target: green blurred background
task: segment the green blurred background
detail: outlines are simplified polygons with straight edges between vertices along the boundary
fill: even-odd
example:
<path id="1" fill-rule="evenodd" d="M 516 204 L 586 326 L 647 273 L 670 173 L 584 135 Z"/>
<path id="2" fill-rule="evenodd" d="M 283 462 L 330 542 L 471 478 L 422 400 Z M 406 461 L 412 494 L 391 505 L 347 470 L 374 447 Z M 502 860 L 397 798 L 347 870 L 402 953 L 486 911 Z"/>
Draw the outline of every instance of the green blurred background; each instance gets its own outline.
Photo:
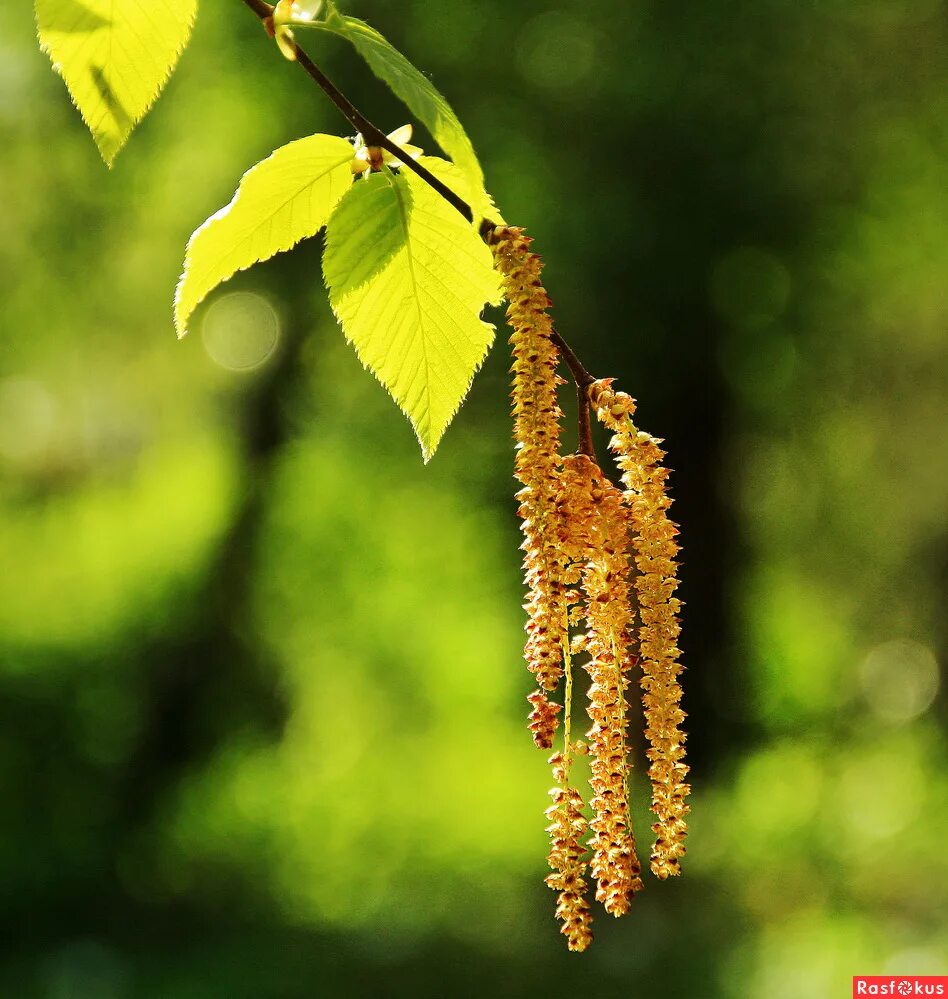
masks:
<path id="1" fill-rule="evenodd" d="M 233 280 L 204 309 L 185 343 L 174 341 L 170 302 L 189 232 L 229 198 L 242 171 L 282 143 L 314 131 L 348 132 L 319 93 L 277 55 L 239 0 L 203 0 L 194 39 L 167 91 L 109 174 L 36 43 L 27 2 L 0 6 L 0 995 L 14 999 L 294 999 L 316 996 L 657 996 L 759 999 L 848 996 L 852 974 L 948 974 L 945 709 L 938 664 L 945 660 L 946 350 L 948 247 L 948 7 L 936 0 L 715 0 L 686 6 L 650 0 L 510 4 L 489 0 L 350 3 L 430 73 L 468 125 L 503 213 L 537 237 L 561 328 L 596 373 L 613 375 L 640 400 L 641 425 L 667 440 L 684 543 L 686 694 L 695 792 L 688 865 L 680 882 L 648 885 L 625 920 L 598 919 L 595 945 L 584 957 L 565 953 L 543 882 L 548 769 L 526 733 L 520 574 L 503 336 L 433 462 L 424 468 L 408 425 L 346 345 L 325 304 L 317 241 Z M 312 51 L 379 124 L 393 129 L 408 117 L 335 39 L 316 38 Z M 641 767 L 635 783 L 640 838 L 648 842 Z"/>

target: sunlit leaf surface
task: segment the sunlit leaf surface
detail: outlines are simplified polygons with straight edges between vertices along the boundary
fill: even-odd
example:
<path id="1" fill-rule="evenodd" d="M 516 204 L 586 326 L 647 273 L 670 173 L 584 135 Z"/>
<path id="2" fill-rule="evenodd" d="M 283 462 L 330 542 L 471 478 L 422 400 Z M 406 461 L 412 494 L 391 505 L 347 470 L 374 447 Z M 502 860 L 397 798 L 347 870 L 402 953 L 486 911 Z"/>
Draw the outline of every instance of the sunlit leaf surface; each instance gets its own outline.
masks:
<path id="1" fill-rule="evenodd" d="M 484 175 L 470 139 L 449 103 L 430 80 L 376 30 L 357 18 L 339 15 L 334 9 L 326 20 L 317 24 L 346 38 L 367 63 L 376 76 L 383 80 L 429 130 L 434 138 L 466 177 L 466 182 L 473 191 L 471 203 L 480 203 L 484 189 Z"/>
<path id="2" fill-rule="evenodd" d="M 208 219 L 192 236 L 188 245 L 184 268 L 175 297 L 175 322 L 179 335 L 185 335 L 190 315 L 209 292 L 236 273 L 291 247 L 303 239 L 314 235 L 325 225 L 333 209 L 353 181 L 350 165 L 354 149 L 346 139 L 318 134 L 291 143 L 279 149 L 245 174 L 232 201 Z"/>
<path id="3" fill-rule="evenodd" d="M 333 309 L 363 363 L 379 378 L 411 421 L 428 460 L 464 398 L 493 338 L 493 328 L 479 317 L 485 303 L 498 301 L 499 290 L 489 251 L 459 213 L 409 171 L 398 174 L 379 173 L 356 185 L 338 208 L 328 226 L 324 270 Z"/>
<path id="4" fill-rule="evenodd" d="M 195 0 L 36 0 L 36 17 L 40 43 L 63 78 L 73 100 L 89 128 L 104 160 L 110 166 L 135 126 L 143 118 L 163 88 L 189 38 L 198 5 Z"/>

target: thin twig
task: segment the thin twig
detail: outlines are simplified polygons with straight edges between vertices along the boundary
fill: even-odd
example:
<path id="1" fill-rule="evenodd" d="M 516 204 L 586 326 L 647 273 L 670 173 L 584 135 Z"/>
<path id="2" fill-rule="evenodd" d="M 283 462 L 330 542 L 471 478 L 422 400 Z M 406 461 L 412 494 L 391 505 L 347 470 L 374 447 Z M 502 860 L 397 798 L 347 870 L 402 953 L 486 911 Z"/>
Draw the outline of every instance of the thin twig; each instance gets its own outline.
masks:
<path id="1" fill-rule="evenodd" d="M 582 364 L 577 356 L 567 343 L 557 331 L 552 330 L 550 338 L 557 347 L 563 359 L 570 371 L 577 386 L 585 390 L 597 380 L 589 373 Z"/>
<path id="2" fill-rule="evenodd" d="M 551 333 L 550 337 L 570 371 L 576 386 L 578 431 L 578 453 L 586 455 L 598 463 L 591 429 L 589 387 L 596 379 L 585 368 L 568 344 L 555 329 Z"/>
<path id="3" fill-rule="evenodd" d="M 381 147 L 397 158 L 457 210 L 470 222 L 474 221 L 473 209 L 445 184 L 403 150 L 356 108 L 315 63 L 302 47 L 293 40 L 296 60 L 347 120 L 362 136 L 367 145 Z M 579 446 L 581 452 L 595 458 L 591 434 L 587 388 L 595 381 L 560 334 L 554 331 L 551 336 L 571 374 L 576 385 L 579 404 Z M 274 6 L 262 0 L 242 0 L 261 21 L 272 35 Z M 489 220 L 482 220 L 479 231 L 484 239 L 497 225 Z"/>
<path id="4" fill-rule="evenodd" d="M 590 402 L 586 389 L 577 383 L 576 387 L 577 403 L 578 435 L 578 444 L 577 453 L 585 455 L 598 464 L 592 435 L 590 413 Z"/>
<path id="5" fill-rule="evenodd" d="M 468 222 L 474 222 L 473 211 L 469 205 L 445 184 L 390 139 L 376 126 L 361 114 L 324 74 L 303 49 L 296 45 L 297 61 L 350 122 L 362 135 L 367 145 L 383 148 L 397 158 L 406 167 L 417 175 L 463 215 Z"/>
<path id="6" fill-rule="evenodd" d="M 247 6 L 262 20 L 272 16 L 275 8 L 264 0 L 244 0 Z"/>
<path id="7" fill-rule="evenodd" d="M 470 222 L 474 221 L 473 211 L 467 203 L 422 165 L 418 163 L 359 111 L 315 63 L 302 47 L 294 41 L 296 61 L 320 88 L 357 132 L 361 133 L 366 145 L 383 148 L 397 158 L 431 187 L 457 210 Z M 244 0 L 245 4 L 265 23 L 272 17 L 274 8 L 263 0 Z"/>

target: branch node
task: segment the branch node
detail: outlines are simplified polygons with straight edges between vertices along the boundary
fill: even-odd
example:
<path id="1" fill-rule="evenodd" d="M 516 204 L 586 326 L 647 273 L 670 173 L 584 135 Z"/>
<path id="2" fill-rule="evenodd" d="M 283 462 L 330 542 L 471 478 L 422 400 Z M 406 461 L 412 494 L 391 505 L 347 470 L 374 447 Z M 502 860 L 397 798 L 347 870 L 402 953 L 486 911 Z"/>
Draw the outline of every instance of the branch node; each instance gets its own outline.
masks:
<path id="1" fill-rule="evenodd" d="M 296 60 L 347 120 L 362 136 L 367 145 L 381 147 L 396 157 L 451 205 L 471 223 L 476 221 L 471 206 L 440 180 L 385 135 L 381 130 L 365 117 L 322 71 L 298 43 L 294 43 Z M 589 402 L 586 389 L 595 381 L 563 338 L 554 329 L 550 338 L 570 371 L 577 388 L 577 397 L 580 402 L 579 426 L 580 452 L 595 458 L 589 419 Z M 265 0 L 243 0 L 246 6 L 258 16 L 269 35 L 274 36 L 273 15 L 275 8 Z M 489 219 L 482 219 L 477 230 L 484 241 L 489 244 L 497 223 Z"/>
<path id="2" fill-rule="evenodd" d="M 592 436 L 590 413 L 590 402 L 587 389 L 576 383 L 578 431 L 578 442 L 577 453 L 589 457 L 598 465 L 598 461 Z"/>

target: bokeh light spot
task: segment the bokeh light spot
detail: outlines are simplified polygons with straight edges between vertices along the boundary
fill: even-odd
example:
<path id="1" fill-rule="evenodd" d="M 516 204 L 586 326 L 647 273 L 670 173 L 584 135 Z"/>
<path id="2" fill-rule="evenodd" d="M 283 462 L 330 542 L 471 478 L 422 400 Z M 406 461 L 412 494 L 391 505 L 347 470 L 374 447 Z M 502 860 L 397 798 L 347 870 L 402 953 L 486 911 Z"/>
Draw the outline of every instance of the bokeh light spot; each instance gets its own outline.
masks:
<path id="1" fill-rule="evenodd" d="M 756 247 L 739 247 L 720 258 L 712 268 L 710 287 L 712 303 L 723 318 L 739 326 L 758 329 L 771 323 L 782 315 L 790 299 L 791 281 L 788 269 L 772 252 Z"/>
<path id="2" fill-rule="evenodd" d="M 749 404 L 772 410 L 784 399 L 793 399 L 791 389 L 798 365 L 798 351 L 793 339 L 777 327 L 762 333 L 751 330 L 735 329 L 730 336 L 723 338 L 719 348 L 719 361 L 722 372 L 735 393 Z"/>
<path id="3" fill-rule="evenodd" d="M 44 989 L 43 994 L 46 999 L 125 999 L 129 994 L 129 978 L 127 966 L 118 953 L 95 940 L 76 940 L 49 956 L 43 968 Z"/>
<path id="4" fill-rule="evenodd" d="M 273 356 L 279 342 L 280 324 L 276 311 L 266 299 L 256 293 L 234 292 L 223 296 L 213 303 L 208 311 L 203 324 L 203 341 L 208 354 L 219 366 L 232 371 L 246 371 L 258 368 Z"/>
<path id="5" fill-rule="evenodd" d="M 860 681 L 863 695 L 869 706 L 879 718 L 894 724 L 907 722 L 924 713 L 932 704 L 939 687 L 939 668 L 935 655 L 929 648 L 917 642 L 904 639 L 898 639 L 875 646 L 868 654 L 860 666 Z"/>
<path id="6" fill-rule="evenodd" d="M 868 26 L 877 30 L 890 30 L 904 24 L 913 25 L 920 24 L 932 17 L 940 4 L 939 0 L 862 0 L 858 3 L 854 3 L 850 0 L 830 0 L 819 7 L 814 9 L 828 16 Z"/>
<path id="7" fill-rule="evenodd" d="M 590 77 L 596 63 L 596 42 L 589 23 L 559 11 L 552 11 L 534 17 L 523 29 L 519 41 L 521 71 L 530 82 L 547 89 L 565 91 Z"/>
<path id="8" fill-rule="evenodd" d="M 897 951 L 887 960 L 883 969 L 883 974 L 896 975 L 943 975 L 948 974 L 948 959 L 934 947 L 916 946 Z"/>
<path id="9" fill-rule="evenodd" d="M 855 756 L 843 767 L 833 804 L 836 820 L 848 826 L 851 839 L 845 848 L 852 849 L 890 839 L 911 825 L 923 809 L 926 801 L 925 778 L 918 759 L 912 759 L 897 745 L 880 744 L 863 756 Z"/>
<path id="10" fill-rule="evenodd" d="M 24 378 L 12 377 L 0 382 L 0 457 L 18 464 L 30 462 L 42 454 L 48 446 L 55 422 L 55 404 L 50 394 L 41 383 Z"/>
<path id="11" fill-rule="evenodd" d="M 811 746 L 783 742 L 749 757 L 739 773 L 733 805 L 735 820 L 745 832 L 741 844 L 745 851 L 752 851 L 759 846 L 773 845 L 774 837 L 792 835 L 808 823 L 817 809 L 823 780 L 822 770 Z"/>

